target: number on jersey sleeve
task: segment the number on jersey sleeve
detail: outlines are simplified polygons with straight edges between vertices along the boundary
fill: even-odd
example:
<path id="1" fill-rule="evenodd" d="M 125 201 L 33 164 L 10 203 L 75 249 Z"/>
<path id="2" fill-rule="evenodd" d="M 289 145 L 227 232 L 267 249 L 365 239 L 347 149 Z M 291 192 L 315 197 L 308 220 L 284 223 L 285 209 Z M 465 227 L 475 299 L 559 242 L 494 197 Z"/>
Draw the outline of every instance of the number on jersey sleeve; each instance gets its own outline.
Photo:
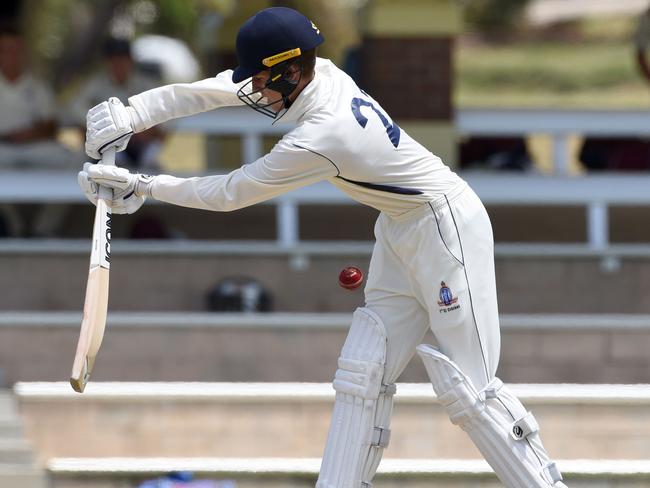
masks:
<path id="1" fill-rule="evenodd" d="M 385 115 L 381 111 L 376 108 L 372 102 L 356 97 L 351 100 L 351 110 L 357 121 L 362 128 L 365 128 L 368 121 L 368 119 L 361 111 L 361 107 L 370 107 L 377 115 L 386 129 L 386 132 L 391 142 L 396 149 L 398 147 L 400 140 L 400 127 L 395 123 L 390 123 Z"/>

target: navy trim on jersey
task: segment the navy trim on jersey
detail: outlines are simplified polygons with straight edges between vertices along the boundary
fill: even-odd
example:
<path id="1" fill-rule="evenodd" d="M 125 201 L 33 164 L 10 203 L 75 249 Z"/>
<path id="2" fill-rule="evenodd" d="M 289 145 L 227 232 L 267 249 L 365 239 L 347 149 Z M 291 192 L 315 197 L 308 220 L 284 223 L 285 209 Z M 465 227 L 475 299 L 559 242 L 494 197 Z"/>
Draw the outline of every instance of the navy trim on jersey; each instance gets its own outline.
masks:
<path id="1" fill-rule="evenodd" d="M 336 164 L 329 158 L 320 153 L 317 152 L 305 147 L 301 146 L 297 144 L 293 143 L 294 146 L 310 152 L 317 155 L 322 157 L 328 161 L 334 166 L 337 171 L 337 178 L 340 174 L 340 170 Z"/>
<path id="2" fill-rule="evenodd" d="M 479 329 L 471 291 L 470 281 L 467 272 L 466 262 L 460 233 L 454 214 L 453 210 L 447 197 L 447 195 L 444 195 L 445 200 L 455 228 L 460 247 L 462 266 L 468 290 L 468 294 L 470 302 L 470 307 L 479 345 L 481 352 L 482 360 L 486 376 L 486 383 L 491 382 L 491 377 L 487 363 L 486 357 Z"/>
<path id="3" fill-rule="evenodd" d="M 446 249 L 450 256 L 462 266 L 464 266 L 464 262 L 455 255 L 451 250 L 447 244 L 441 230 L 439 220 L 431 202 L 428 202 L 428 204 L 436 221 L 437 229 L 441 240 Z"/>
<path id="4" fill-rule="evenodd" d="M 363 182 L 356 181 L 345 178 L 339 175 L 337 177 L 349 183 L 355 184 L 363 187 L 375 190 L 398 194 L 407 195 L 420 195 L 424 193 L 422 191 L 408 188 L 404 188 L 391 185 L 385 185 Z"/>
<path id="5" fill-rule="evenodd" d="M 308 148 L 295 143 L 293 143 L 294 146 L 320 156 L 330 162 L 336 169 L 338 173 L 336 177 L 341 179 L 349 183 L 355 184 L 367 188 L 396 194 L 409 195 L 420 195 L 424 193 L 422 191 L 408 188 L 404 188 L 391 185 L 385 185 L 362 182 L 351 180 L 340 176 L 340 169 L 330 158 L 320 153 Z"/>

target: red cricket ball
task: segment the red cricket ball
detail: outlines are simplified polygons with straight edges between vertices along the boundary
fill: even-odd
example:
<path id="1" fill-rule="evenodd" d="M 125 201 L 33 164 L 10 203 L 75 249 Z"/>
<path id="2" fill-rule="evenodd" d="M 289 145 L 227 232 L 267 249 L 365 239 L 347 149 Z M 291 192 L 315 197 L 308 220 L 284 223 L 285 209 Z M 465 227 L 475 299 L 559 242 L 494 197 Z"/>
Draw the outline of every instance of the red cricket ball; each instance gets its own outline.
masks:
<path id="1" fill-rule="evenodd" d="M 339 285 L 344 288 L 349 290 L 353 290 L 357 288 L 362 284 L 364 277 L 362 271 L 356 267 L 351 266 L 345 268 L 340 272 L 339 277 Z"/>

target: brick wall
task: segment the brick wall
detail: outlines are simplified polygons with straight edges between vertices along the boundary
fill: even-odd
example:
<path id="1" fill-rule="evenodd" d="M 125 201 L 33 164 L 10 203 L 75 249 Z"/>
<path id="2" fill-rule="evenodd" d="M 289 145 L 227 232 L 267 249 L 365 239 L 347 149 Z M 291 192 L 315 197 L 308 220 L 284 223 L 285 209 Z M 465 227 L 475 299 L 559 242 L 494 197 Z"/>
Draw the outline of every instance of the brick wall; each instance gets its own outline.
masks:
<path id="1" fill-rule="evenodd" d="M 364 40 L 362 51 L 362 78 L 361 87 L 380 103 L 390 116 L 396 119 L 421 119 L 450 120 L 452 116 L 452 38 L 438 37 L 434 38 L 368 38 Z"/>

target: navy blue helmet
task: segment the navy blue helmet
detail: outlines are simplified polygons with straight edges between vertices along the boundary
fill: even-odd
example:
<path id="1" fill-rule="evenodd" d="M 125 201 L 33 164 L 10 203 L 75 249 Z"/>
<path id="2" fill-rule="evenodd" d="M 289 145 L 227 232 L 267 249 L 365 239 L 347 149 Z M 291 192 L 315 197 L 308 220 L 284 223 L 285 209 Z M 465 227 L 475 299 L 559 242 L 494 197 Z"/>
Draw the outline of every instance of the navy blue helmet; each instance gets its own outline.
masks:
<path id="1" fill-rule="evenodd" d="M 291 77 L 288 68 L 293 64 L 300 64 L 302 73 L 301 56 L 306 52 L 315 48 L 325 41 L 317 26 L 304 15 L 292 9 L 284 7 L 273 7 L 262 10 L 247 20 L 239 30 L 236 42 L 236 52 L 239 66 L 235 68 L 232 77 L 233 82 L 238 83 L 264 70 L 270 70 L 270 75 L 265 87 L 281 94 L 281 99 L 271 101 L 263 99 L 260 92 L 251 89 L 252 83 L 248 83 L 238 91 L 239 98 L 254 109 L 274 119 L 278 113 L 268 108 L 280 101 L 284 101 L 284 107 L 288 108 L 290 104 L 288 96 L 295 90 L 299 82 Z"/>
<path id="2" fill-rule="evenodd" d="M 233 72 L 232 81 L 237 83 L 277 64 L 298 57 L 303 52 L 314 48 L 323 43 L 324 39 L 316 25 L 302 14 L 292 9 L 284 7 L 273 7 L 262 10 L 250 18 L 243 24 L 238 33 L 236 43 L 236 52 L 239 65 Z"/>

